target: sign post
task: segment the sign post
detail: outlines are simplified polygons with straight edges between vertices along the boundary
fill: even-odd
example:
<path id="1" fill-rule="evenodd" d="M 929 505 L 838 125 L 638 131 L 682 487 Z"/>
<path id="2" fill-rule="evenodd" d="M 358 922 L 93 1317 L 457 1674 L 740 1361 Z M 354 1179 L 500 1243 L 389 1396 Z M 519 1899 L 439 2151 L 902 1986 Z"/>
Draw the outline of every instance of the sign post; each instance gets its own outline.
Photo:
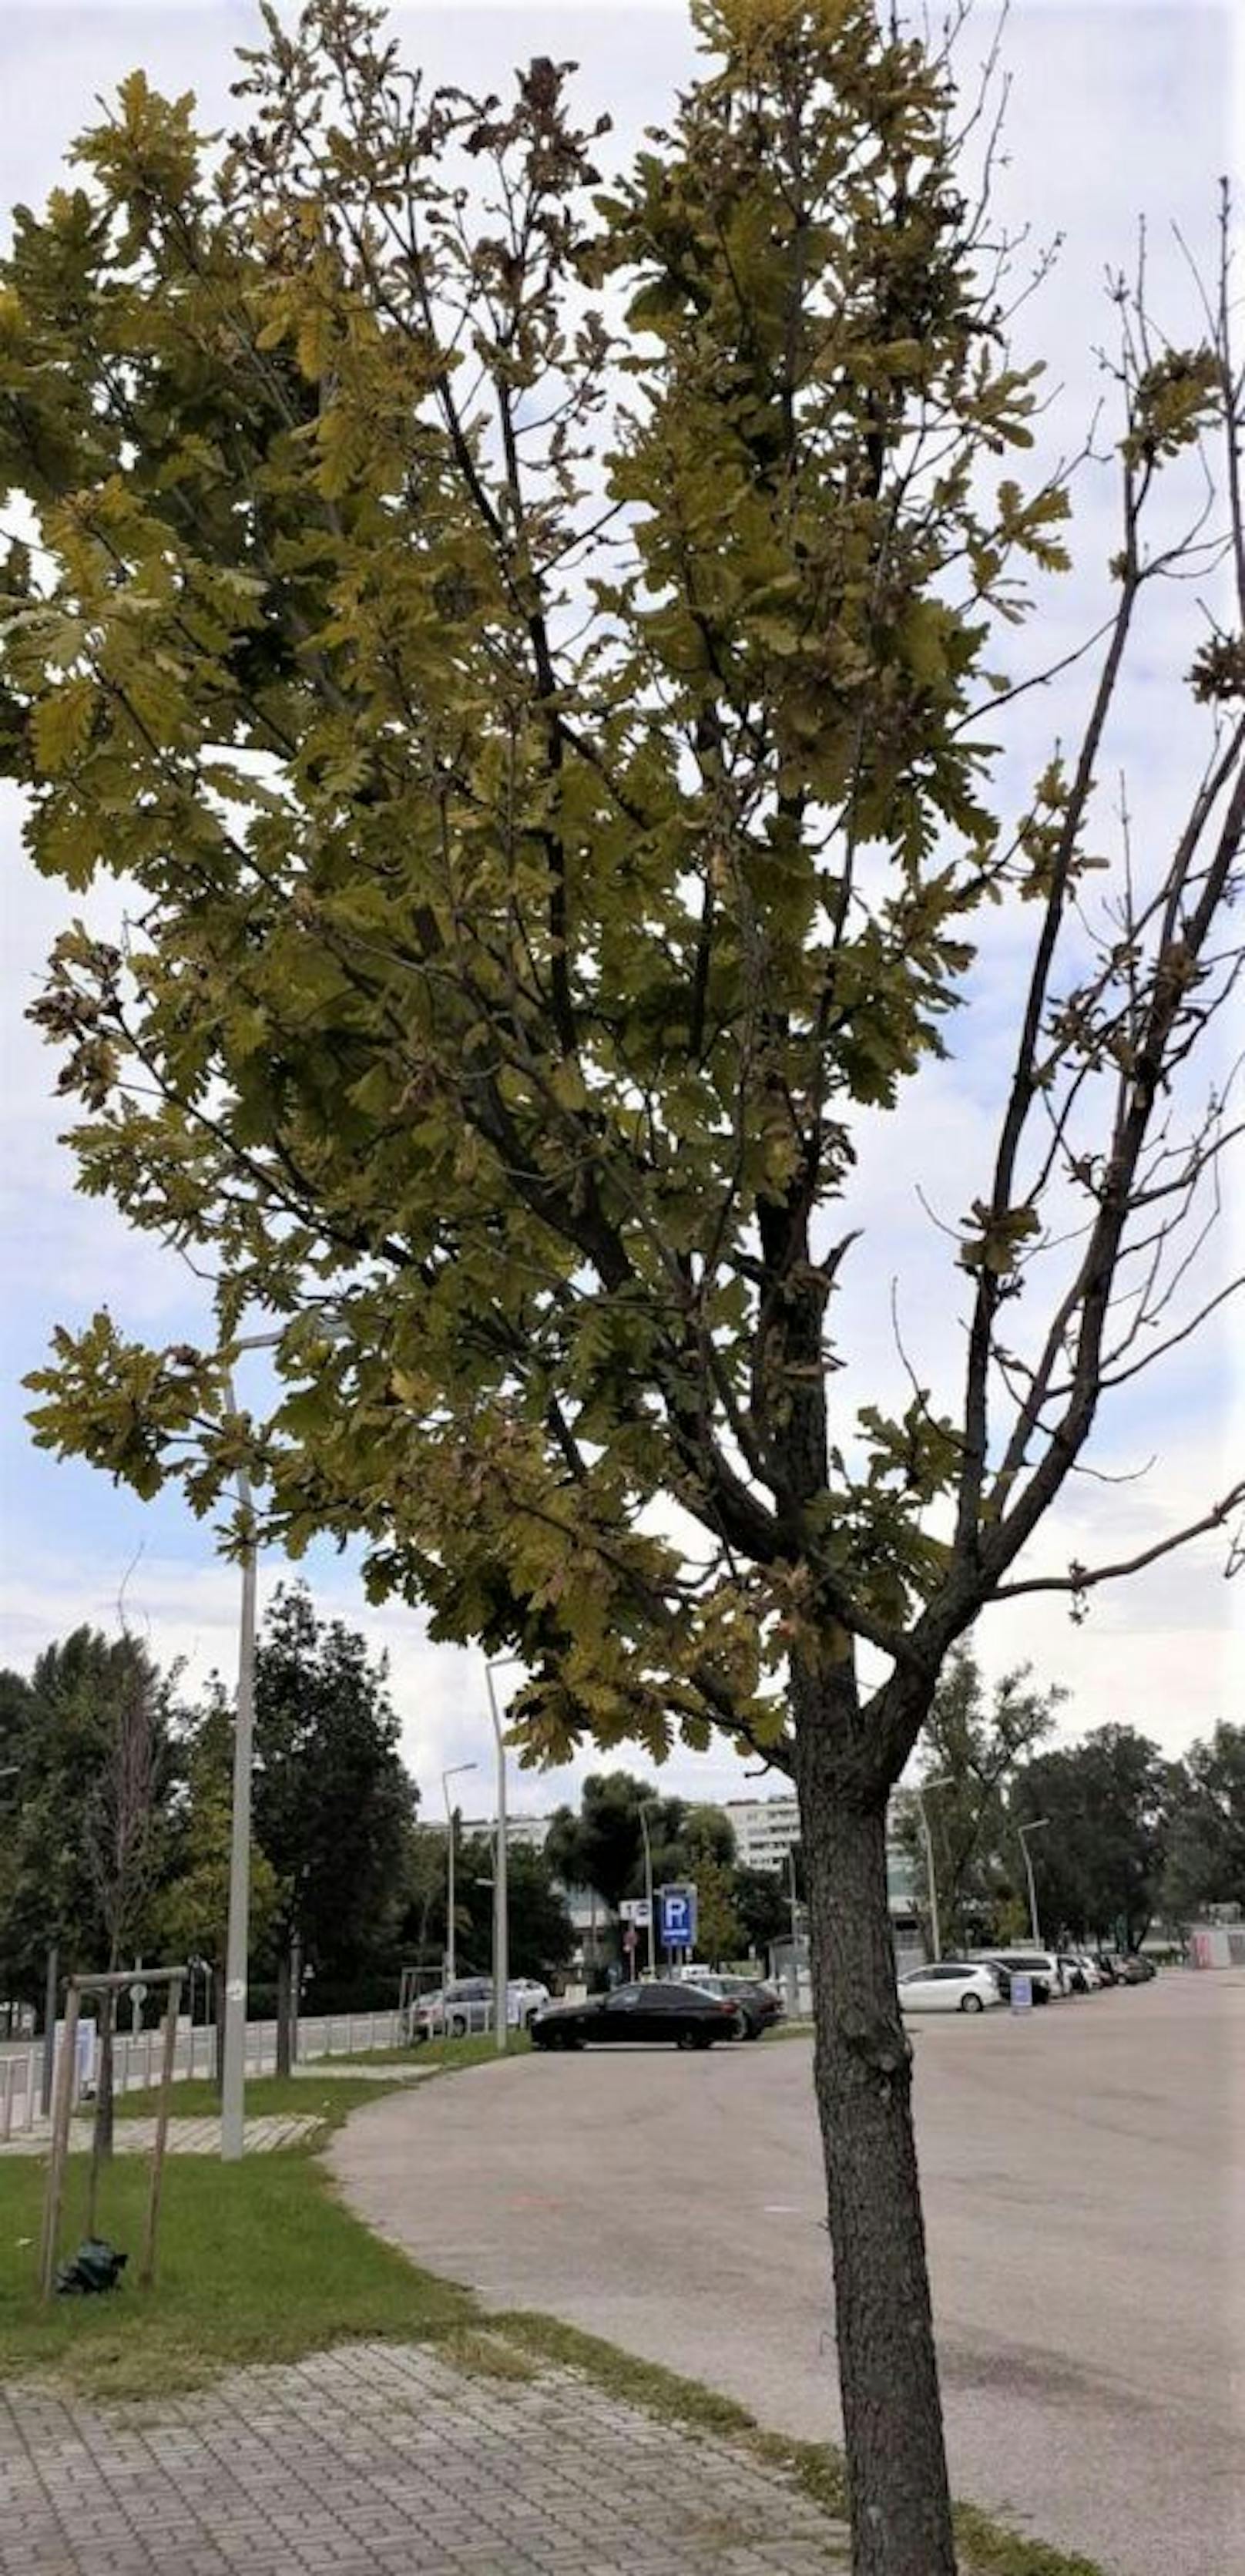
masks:
<path id="1" fill-rule="evenodd" d="M 1029 2012 L 1033 2006 L 1033 1996 L 1032 1979 L 1029 1974 L 1014 1972 L 1011 1977 L 1010 1986 L 1010 2007 L 1013 2014 Z"/>
<path id="2" fill-rule="evenodd" d="M 663 1885 L 658 1892 L 660 1938 L 668 1956 L 680 1951 L 686 1958 L 694 1953 L 697 1933 L 697 1891 L 694 1883 Z"/>

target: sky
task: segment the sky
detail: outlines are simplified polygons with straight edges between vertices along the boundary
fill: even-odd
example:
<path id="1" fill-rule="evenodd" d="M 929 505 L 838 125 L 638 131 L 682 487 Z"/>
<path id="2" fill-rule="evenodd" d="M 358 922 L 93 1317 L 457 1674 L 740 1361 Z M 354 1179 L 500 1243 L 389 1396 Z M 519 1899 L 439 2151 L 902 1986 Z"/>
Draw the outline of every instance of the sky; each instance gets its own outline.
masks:
<path id="1" fill-rule="evenodd" d="M 162 1664 L 184 1657 L 189 1681 L 235 1669 L 238 1577 L 174 1495 L 146 1505 L 81 1463 L 58 1463 L 31 1448 L 20 1378 L 41 1360 L 55 1323 L 75 1324 L 106 1303 L 122 1328 L 161 1341 L 193 1330 L 200 1311 L 184 1268 L 100 1203 L 77 1196 L 54 1093 L 56 1060 L 23 1021 L 51 940 L 75 907 L 103 931 L 119 916 L 117 890 L 102 884 L 79 908 L 61 886 L 40 882 L 21 852 L 19 799 L 0 786 L 0 1255 L 0 1661 L 26 1669 L 42 1645 L 83 1621 L 114 1626 L 120 1600 Z M 1011 225 L 1029 225 L 1029 253 L 1059 234 L 1058 265 L 1022 318 L 1021 347 L 1047 357 L 1058 399 L 1043 429 L 1052 451 L 1075 449 L 1098 387 L 1091 350 L 1108 335 L 1105 271 L 1130 265 L 1144 214 L 1156 300 L 1187 319 L 1188 292 L 1171 224 L 1202 253 L 1211 246 L 1216 180 L 1245 128 L 1245 37 L 1233 45 L 1231 9 L 1184 0 L 1020 0 L 1003 33 L 1003 59 L 1012 82 L 1000 200 Z M 1067 1690 L 1059 1732 L 1070 1739 L 1110 1719 L 1139 1725 L 1174 1753 L 1220 1720 L 1245 1717 L 1245 1599 L 1222 1581 L 1223 1540 L 1200 1543 L 1128 1584 L 1100 1592 L 1080 1627 L 1057 1597 L 1036 1596 L 992 1612 L 974 1641 L 988 1675 L 1029 1659 L 1040 1679 Z M 996 1070 L 1012 1007 L 1006 930 L 987 946 L 964 1033 L 876 1157 L 854 1220 L 867 1228 L 845 1276 L 840 1323 L 854 1360 L 883 1380 L 895 1359 L 881 1279 L 900 1278 L 902 1320 L 933 1383 L 954 1357 L 954 1335 L 929 1287 L 936 1244 L 917 1187 L 953 1222 L 966 1205 L 962 1174 L 981 1172 Z M 234 0 L 155 0 L 147 7 L 96 0 L 7 0 L 0 21 L 6 201 L 38 203 L 61 178 L 64 148 L 122 76 L 140 62 L 160 89 L 196 91 L 206 125 L 229 121 L 233 47 L 256 39 L 257 11 Z M 1080 1484 L 1031 1558 L 1034 1572 L 1143 1548 L 1171 1521 L 1193 1516 L 1241 1470 L 1245 1383 L 1229 1321 L 1188 1348 L 1153 1391 L 1120 1406 L 1107 1424 L 1097 1463 L 1113 1476 L 1156 1462 L 1138 1482 Z M 501 87 L 511 67 L 542 51 L 579 60 L 586 105 L 612 112 L 620 151 L 663 115 L 694 59 L 682 0 L 485 5 L 395 7 L 404 49 L 435 78 Z M 433 1813 L 446 1765 L 477 1761 L 481 1783 L 458 1783 L 466 1807 L 490 1803 L 492 1750 L 481 1656 L 431 1643 L 418 1612 L 367 1607 L 351 1558 L 320 1551 L 303 1562 L 321 1607 L 358 1625 L 389 1657 L 406 1758 Z M 1178 755 L 1163 685 L 1169 639 L 1127 706 L 1121 744 L 1139 829 L 1160 831 Z M 1073 527 L 1080 573 L 1043 604 L 1042 654 L 1083 630 L 1110 539 L 1091 494 Z M 695 1798 L 764 1793 L 723 1745 L 705 1756 L 675 1755 L 662 1784 Z M 511 1804 L 532 1812 L 572 1796 L 599 1756 L 511 1783 Z M 1020 750 L 1034 753 L 1083 703 L 1072 681 L 1062 706 L 1039 694 Z M 1206 1278 L 1245 1267 L 1245 1222 L 1230 1211 L 1203 1263 Z M 981 7 L 965 44 L 966 66 L 981 58 L 997 19 Z M 262 1568 L 261 1599 L 286 1570 L 273 1561 Z"/>

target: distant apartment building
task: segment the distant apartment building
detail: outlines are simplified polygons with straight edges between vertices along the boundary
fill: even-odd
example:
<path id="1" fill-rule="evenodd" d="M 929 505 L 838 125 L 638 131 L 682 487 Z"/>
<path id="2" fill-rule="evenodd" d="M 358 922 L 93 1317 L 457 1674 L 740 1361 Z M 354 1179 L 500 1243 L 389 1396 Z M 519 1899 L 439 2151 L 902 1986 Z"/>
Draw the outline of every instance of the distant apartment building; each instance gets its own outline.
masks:
<path id="1" fill-rule="evenodd" d="M 543 1850 L 553 1820 L 551 1815 L 508 1814 L 506 1829 L 508 1848 L 513 1849 L 523 1848 Z M 496 1838 L 497 1816 L 462 1819 L 459 1831 L 464 1841 L 474 1837 Z"/>
<path id="2" fill-rule="evenodd" d="M 748 1869 L 779 1871 L 785 1866 L 790 1849 L 800 1840 L 798 1802 L 794 1793 L 778 1793 L 764 1799 L 725 1801 L 725 1811 L 734 1832 L 737 1862 Z"/>
<path id="3" fill-rule="evenodd" d="M 727 1801 L 724 1808 L 735 1833 L 737 1862 L 746 1868 L 778 1872 L 786 1867 L 789 1852 L 800 1839 L 798 1801 L 793 1793 L 776 1793 L 765 1799 Z M 911 1854 L 894 1839 L 888 1836 L 887 1855 L 888 1894 L 892 1916 L 902 1919 L 915 1912 L 917 1897 L 916 1874 Z"/>

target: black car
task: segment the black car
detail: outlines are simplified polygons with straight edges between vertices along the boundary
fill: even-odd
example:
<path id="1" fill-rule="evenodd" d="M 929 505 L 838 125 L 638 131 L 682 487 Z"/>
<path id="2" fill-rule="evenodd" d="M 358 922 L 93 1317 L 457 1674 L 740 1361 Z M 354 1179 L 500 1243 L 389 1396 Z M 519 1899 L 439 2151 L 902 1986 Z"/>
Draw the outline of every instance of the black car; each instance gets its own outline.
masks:
<path id="1" fill-rule="evenodd" d="M 532 2044 L 539 2048 L 581 2049 L 587 2045 L 623 2043 L 665 2043 L 688 2049 L 703 2049 L 740 2035 L 743 2017 L 735 1998 L 714 1996 L 672 1981 L 623 1985 L 608 1995 L 593 1997 L 580 2005 L 554 2007 L 538 2014 L 531 2026 Z"/>
<path id="2" fill-rule="evenodd" d="M 783 2008 L 778 1994 L 772 1986 L 758 1979 L 713 1972 L 696 1978 L 691 1990 L 730 2000 L 737 2005 L 744 2021 L 739 2036 L 754 2041 L 783 2017 Z"/>

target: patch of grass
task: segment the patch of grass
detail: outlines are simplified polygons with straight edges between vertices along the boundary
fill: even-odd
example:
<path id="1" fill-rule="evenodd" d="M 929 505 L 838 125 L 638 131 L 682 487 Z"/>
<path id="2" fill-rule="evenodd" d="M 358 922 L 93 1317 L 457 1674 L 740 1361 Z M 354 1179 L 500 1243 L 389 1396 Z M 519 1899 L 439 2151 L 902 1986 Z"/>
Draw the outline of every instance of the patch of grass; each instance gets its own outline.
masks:
<path id="1" fill-rule="evenodd" d="M 763 2035 L 764 2040 L 770 2042 L 812 2039 L 814 2027 L 811 2019 L 783 2020 L 773 2025 Z"/>
<path id="2" fill-rule="evenodd" d="M 293 2116 L 315 2117 L 327 2127 L 337 2127 L 351 2111 L 401 2088 L 372 2080 L 331 2077 L 318 2086 L 313 2077 L 248 2077 L 245 2090 L 246 2119 Z M 207 2078 L 177 2082 L 171 2090 L 171 2119 L 201 2119 L 219 2117 L 220 2099 L 215 2084 Z M 115 2103 L 116 2122 L 154 2117 L 159 2106 L 158 2087 L 120 2094 Z"/>
<path id="3" fill-rule="evenodd" d="M 494 2035 L 490 2032 L 459 2038 L 432 2039 L 419 2045 L 413 2053 L 413 2063 L 428 2069 L 447 2072 L 485 2064 L 497 2064 L 498 2056 Z M 509 2032 L 506 2058 L 511 2059 L 531 2052 L 531 2040 L 527 2031 Z"/>
<path id="4" fill-rule="evenodd" d="M 603 2340 L 540 2313 L 514 2310 L 496 2315 L 491 2321 L 506 2338 L 558 2367 L 576 2369 L 620 2400 L 654 2414 L 664 2422 L 680 2423 L 726 2439 L 756 2457 L 795 2476 L 806 2493 L 832 2517 L 847 2518 L 848 2500 L 844 2458 L 834 2446 L 801 2441 L 761 2426 L 742 2404 L 702 2384 L 628 2354 Z M 955 2508 L 956 2536 L 963 2576 L 1104 2576 L 1098 2564 L 1081 2555 L 1070 2555 L 1011 2531 L 974 2506 L 960 2505 Z"/>
<path id="5" fill-rule="evenodd" d="M 144 2294 L 134 2278 L 141 2247 L 148 2181 L 146 2158 L 118 2157 L 104 2181 L 99 2217 L 100 2232 L 130 2255 L 131 2273 L 117 2292 L 94 2299 L 54 2300 L 45 2311 L 37 2302 L 36 2273 L 44 2178 L 42 2161 L 18 2157 L 0 2160 L 0 2378 L 49 2378 L 95 2399 L 159 2395 L 204 2384 L 229 2366 L 290 2361 L 348 2339 L 379 2337 L 423 2342 L 474 2322 L 470 2295 L 413 2267 L 343 2209 L 311 2153 L 295 2150 L 223 2165 L 211 2158 L 173 2156 L 165 2168 L 157 2282 Z M 71 2251 L 80 2239 L 87 2159 L 69 2159 L 61 2250 Z"/>
<path id="6" fill-rule="evenodd" d="M 540 2376 L 539 2364 L 526 2353 L 498 2335 L 472 2327 L 456 2328 L 438 2341 L 438 2356 L 467 2376 L 530 2384 Z"/>

